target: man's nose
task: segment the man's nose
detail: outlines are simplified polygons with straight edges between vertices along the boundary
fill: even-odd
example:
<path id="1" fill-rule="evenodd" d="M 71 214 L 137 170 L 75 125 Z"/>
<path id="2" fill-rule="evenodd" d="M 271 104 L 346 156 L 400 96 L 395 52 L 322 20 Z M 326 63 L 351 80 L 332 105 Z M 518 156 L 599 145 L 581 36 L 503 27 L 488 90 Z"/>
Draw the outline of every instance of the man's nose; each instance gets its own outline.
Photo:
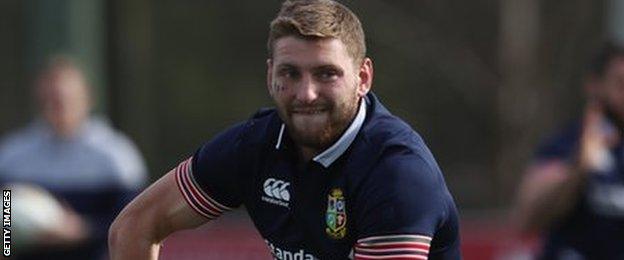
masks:
<path id="1" fill-rule="evenodd" d="M 298 87 L 296 89 L 296 99 L 303 103 L 311 103 L 315 101 L 318 97 L 318 85 L 313 79 L 311 76 L 303 76 Z"/>

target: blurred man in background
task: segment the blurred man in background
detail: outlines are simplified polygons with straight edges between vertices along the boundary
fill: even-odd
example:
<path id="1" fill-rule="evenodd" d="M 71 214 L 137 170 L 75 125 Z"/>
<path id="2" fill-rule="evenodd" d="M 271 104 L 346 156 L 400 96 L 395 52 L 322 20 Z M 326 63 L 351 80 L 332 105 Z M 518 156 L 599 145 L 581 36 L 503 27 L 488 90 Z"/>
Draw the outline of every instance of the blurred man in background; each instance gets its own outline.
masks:
<path id="1" fill-rule="evenodd" d="M 546 142 L 541 146 L 520 187 L 516 216 L 520 227 L 526 234 L 539 233 L 544 235 L 544 246 L 540 255 L 542 259 L 624 259 L 624 174 L 624 60 L 624 47 L 609 42 L 594 58 L 584 85 L 587 101 L 582 118 Z"/>
<path id="2" fill-rule="evenodd" d="M 29 126 L 6 137 L 0 144 L 0 180 L 3 184 L 20 183 L 19 187 L 25 183 L 41 187 L 60 200 L 61 212 L 45 212 L 45 207 L 24 209 L 28 207 L 36 207 L 37 203 L 14 205 L 27 214 L 23 216 L 14 216 L 15 221 L 27 221 L 26 219 L 37 219 L 36 214 L 49 214 L 48 222 L 56 221 L 51 216 L 61 214 L 60 222 L 39 228 L 25 226 L 28 230 L 17 230 L 13 237 L 30 245 L 13 252 L 21 259 L 98 259 L 106 256 L 106 236 L 108 227 L 120 209 L 138 193 L 146 181 L 146 170 L 142 157 L 132 142 L 120 133 L 111 128 L 104 119 L 90 115 L 93 97 L 83 73 L 70 58 L 60 56 L 51 59 L 41 71 L 36 80 L 34 92 L 39 111 L 39 115 Z M 20 189 L 19 194 L 34 194 Z M 26 237 L 32 237 L 27 241 L 22 241 Z M 36 191 L 38 188 L 25 190 Z"/>

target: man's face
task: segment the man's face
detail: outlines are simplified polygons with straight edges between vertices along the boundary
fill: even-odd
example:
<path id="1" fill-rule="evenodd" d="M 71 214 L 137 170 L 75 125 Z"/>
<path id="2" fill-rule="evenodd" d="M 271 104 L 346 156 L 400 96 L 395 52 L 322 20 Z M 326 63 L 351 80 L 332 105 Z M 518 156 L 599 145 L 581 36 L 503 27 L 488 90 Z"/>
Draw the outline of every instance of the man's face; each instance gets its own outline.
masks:
<path id="1" fill-rule="evenodd" d="M 77 71 L 70 69 L 52 69 L 41 76 L 37 84 L 37 92 L 41 113 L 45 120 L 49 122 L 58 136 L 68 136 L 72 135 L 88 115 L 90 108 L 89 96 L 86 84 L 81 74 Z"/>
<path id="2" fill-rule="evenodd" d="M 299 145 L 315 149 L 323 149 L 331 145 L 346 128 L 353 118 L 357 110 L 360 98 L 364 96 L 370 88 L 372 77 L 372 64 L 370 59 L 365 59 L 362 65 L 356 66 L 353 59 L 348 53 L 345 45 L 338 39 L 330 38 L 307 40 L 289 36 L 277 40 L 274 44 L 273 59 L 268 60 L 268 71 L 267 80 L 269 92 L 275 103 L 280 116 L 285 123 L 292 138 Z"/>
<path id="3" fill-rule="evenodd" d="M 599 81 L 597 91 L 597 95 L 607 113 L 612 116 L 621 123 L 624 122 L 624 57 L 617 57 L 610 62 L 608 67 L 603 76 Z"/>

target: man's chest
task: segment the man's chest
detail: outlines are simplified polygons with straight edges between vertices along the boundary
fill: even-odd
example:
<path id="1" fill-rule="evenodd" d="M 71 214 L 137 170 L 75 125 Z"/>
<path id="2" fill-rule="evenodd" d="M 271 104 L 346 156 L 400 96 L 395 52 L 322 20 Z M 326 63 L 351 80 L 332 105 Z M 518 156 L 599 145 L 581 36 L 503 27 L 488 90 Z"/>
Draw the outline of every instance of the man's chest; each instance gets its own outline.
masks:
<path id="1" fill-rule="evenodd" d="M 319 258 L 344 259 L 349 255 L 354 241 L 351 228 L 350 207 L 346 192 L 348 187 L 345 174 L 341 174 L 344 167 L 338 164 L 327 168 L 315 163 L 299 166 L 287 160 L 269 159 L 260 167 L 255 170 L 252 180 L 246 193 L 245 204 L 250 215 L 260 233 L 267 243 L 275 258 L 280 259 L 312 259 Z"/>

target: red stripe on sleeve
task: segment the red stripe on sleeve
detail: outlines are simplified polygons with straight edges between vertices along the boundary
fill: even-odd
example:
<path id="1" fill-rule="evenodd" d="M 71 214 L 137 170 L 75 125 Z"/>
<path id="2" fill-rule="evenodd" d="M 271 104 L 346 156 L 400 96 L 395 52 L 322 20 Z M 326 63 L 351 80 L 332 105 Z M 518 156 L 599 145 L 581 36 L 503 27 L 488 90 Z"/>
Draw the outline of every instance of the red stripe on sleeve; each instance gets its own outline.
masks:
<path id="1" fill-rule="evenodd" d="M 178 165 L 175 170 L 176 179 L 176 183 L 180 192 L 181 192 L 188 205 L 192 208 L 199 214 L 209 219 L 213 219 L 221 215 L 225 210 L 229 210 L 230 208 L 223 206 L 215 201 L 197 187 L 191 176 L 191 168 L 192 156 Z"/>

